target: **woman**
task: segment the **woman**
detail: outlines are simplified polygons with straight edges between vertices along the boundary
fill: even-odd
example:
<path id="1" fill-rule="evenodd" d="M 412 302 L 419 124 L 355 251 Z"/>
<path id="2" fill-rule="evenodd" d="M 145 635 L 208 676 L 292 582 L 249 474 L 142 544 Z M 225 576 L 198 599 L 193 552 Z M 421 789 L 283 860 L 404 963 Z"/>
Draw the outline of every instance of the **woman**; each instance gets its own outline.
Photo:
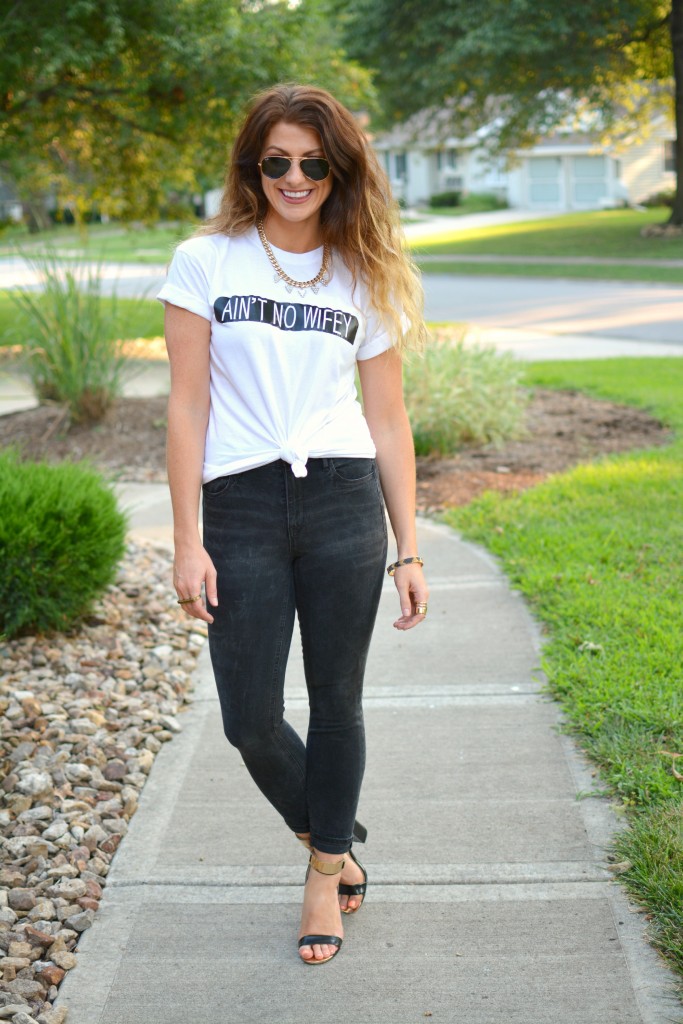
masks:
<path id="1" fill-rule="evenodd" d="M 174 515 L 174 584 L 184 611 L 209 623 L 209 644 L 226 736 L 237 748 L 257 785 L 310 852 L 298 950 L 305 964 L 324 964 L 342 945 L 341 915 L 360 909 L 368 876 L 351 850 L 352 839 L 363 841 L 366 832 L 355 820 L 365 756 L 361 700 L 364 669 L 388 554 L 384 498 L 398 546 L 398 564 L 388 567 L 398 589 L 401 611 L 394 628 L 407 631 L 425 619 L 428 593 L 416 547 L 414 446 L 402 398 L 401 350 L 408 336 L 421 343 L 420 288 L 400 244 L 398 214 L 385 178 L 352 115 L 324 90 L 297 85 L 276 87 L 256 98 L 235 143 L 220 211 L 197 235 L 179 246 L 159 298 L 166 303 L 165 330 L 172 371 L 168 419 L 168 471 Z M 295 612 L 299 619 L 311 713 L 306 744 L 283 719 L 283 683 Z M 197 528 L 199 488 L 203 491 L 203 543 Z M 365 414 L 357 401 L 353 379 L 358 366 Z"/>

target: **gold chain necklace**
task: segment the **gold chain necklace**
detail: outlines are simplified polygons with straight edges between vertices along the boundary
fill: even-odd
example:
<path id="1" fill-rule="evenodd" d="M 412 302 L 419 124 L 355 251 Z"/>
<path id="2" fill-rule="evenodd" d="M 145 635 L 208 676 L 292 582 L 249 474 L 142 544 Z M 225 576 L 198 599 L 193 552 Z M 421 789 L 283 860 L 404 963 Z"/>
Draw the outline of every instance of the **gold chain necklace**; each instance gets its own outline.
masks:
<path id="1" fill-rule="evenodd" d="M 304 296 L 308 287 L 317 294 L 320 285 L 326 286 L 331 278 L 330 271 L 331 254 L 329 246 L 325 243 L 323 249 L 323 257 L 321 269 L 313 279 L 303 282 L 296 281 L 287 275 L 277 260 L 266 236 L 263 221 L 259 220 L 256 225 L 260 239 L 270 263 L 276 272 L 274 280 L 278 283 L 281 279 L 289 293 L 294 289 L 298 290 L 300 295 Z"/>

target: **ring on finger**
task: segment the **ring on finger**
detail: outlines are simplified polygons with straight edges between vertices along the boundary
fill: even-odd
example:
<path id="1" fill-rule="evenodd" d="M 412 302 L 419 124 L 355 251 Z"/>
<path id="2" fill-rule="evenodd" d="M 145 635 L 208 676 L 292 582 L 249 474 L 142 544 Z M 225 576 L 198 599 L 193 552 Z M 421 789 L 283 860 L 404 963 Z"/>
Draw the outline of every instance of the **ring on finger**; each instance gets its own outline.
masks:
<path id="1" fill-rule="evenodd" d="M 183 605 L 193 603 L 197 601 L 201 600 L 201 594 L 195 596 L 181 599 L 178 599 L 177 602 L 179 605 Z"/>
<path id="2" fill-rule="evenodd" d="M 428 607 L 427 603 L 419 603 L 415 605 L 416 614 L 423 615 L 427 614 Z"/>

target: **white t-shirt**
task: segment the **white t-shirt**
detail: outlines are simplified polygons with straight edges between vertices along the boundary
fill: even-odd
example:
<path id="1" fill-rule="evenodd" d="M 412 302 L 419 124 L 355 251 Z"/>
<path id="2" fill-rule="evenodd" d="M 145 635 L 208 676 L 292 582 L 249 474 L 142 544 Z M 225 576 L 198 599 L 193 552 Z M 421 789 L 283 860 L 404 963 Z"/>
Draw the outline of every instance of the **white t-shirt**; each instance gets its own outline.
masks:
<path id="1" fill-rule="evenodd" d="M 275 274 L 254 227 L 238 238 L 215 234 L 190 238 L 176 249 L 166 282 L 156 298 L 196 313 L 211 322 L 210 361 L 210 414 L 205 447 L 203 482 L 282 459 L 290 463 L 295 476 L 305 476 L 307 458 L 328 456 L 375 457 L 376 451 L 357 397 L 354 375 L 356 361 L 374 357 L 391 347 L 391 338 L 367 306 L 365 287 L 359 282 L 353 296 L 351 275 L 339 257 L 333 257 L 331 281 L 315 293 L 309 288 L 303 295 L 287 288 Z M 272 247 L 278 262 L 293 280 L 305 281 L 314 278 L 321 268 L 323 248 L 298 255 Z"/>

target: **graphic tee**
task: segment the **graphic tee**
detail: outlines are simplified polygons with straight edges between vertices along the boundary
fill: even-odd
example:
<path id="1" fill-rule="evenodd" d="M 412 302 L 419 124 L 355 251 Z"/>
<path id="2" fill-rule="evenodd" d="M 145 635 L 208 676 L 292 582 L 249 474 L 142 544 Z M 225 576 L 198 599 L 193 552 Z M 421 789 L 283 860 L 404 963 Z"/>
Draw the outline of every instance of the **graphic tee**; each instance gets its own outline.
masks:
<path id="1" fill-rule="evenodd" d="M 339 257 L 333 257 L 331 282 L 317 292 L 289 290 L 275 274 L 254 228 L 238 237 L 215 234 L 191 238 L 177 246 L 166 282 L 156 297 L 195 313 L 211 321 L 210 360 L 210 412 L 205 447 L 203 482 L 257 467 L 281 459 L 291 464 L 294 476 L 305 477 L 308 457 L 375 457 L 376 451 L 358 399 L 354 379 L 356 360 L 370 359 L 391 347 L 391 338 L 367 304 L 366 292 L 360 281 L 354 290 L 351 275 Z M 298 255 L 271 246 L 278 262 L 293 280 L 304 281 L 314 278 L 322 266 L 322 248 Z"/>

